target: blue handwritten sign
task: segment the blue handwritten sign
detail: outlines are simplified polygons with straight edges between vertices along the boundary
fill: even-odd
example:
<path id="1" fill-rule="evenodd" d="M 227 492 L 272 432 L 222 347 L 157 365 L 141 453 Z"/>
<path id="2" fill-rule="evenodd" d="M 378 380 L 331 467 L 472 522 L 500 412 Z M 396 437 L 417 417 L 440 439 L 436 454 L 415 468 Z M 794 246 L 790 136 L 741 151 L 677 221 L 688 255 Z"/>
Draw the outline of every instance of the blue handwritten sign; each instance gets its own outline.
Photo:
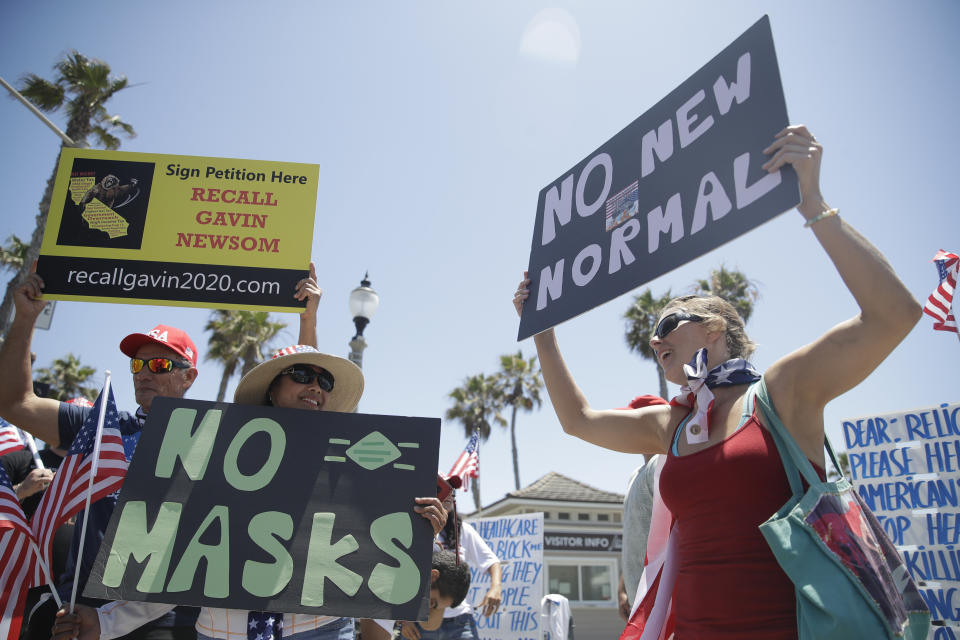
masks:
<path id="1" fill-rule="evenodd" d="M 842 421 L 842 430 L 850 468 L 851 481 L 862 498 L 874 513 L 904 558 L 905 565 L 917 584 L 934 620 L 929 639 L 945 640 L 960 638 L 960 403 L 943 403 L 933 407 L 888 414 L 867 416 Z"/>
<path id="2" fill-rule="evenodd" d="M 497 612 L 490 616 L 484 616 L 479 610 L 474 613 L 481 640 L 539 640 L 541 636 L 540 621 L 543 575 L 543 513 L 475 519 L 465 526 L 473 526 L 500 560 L 502 568 L 502 596 L 501 605 Z M 489 574 L 471 568 L 471 589 L 467 598 L 475 607 L 480 603 L 489 588 L 490 579 Z"/>

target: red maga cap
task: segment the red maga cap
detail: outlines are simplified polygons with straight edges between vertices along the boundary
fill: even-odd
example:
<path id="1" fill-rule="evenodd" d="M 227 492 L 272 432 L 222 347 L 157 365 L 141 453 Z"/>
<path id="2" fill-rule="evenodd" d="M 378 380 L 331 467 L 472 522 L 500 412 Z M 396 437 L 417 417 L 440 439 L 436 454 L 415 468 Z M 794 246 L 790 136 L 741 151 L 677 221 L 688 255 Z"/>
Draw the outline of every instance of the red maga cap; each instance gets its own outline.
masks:
<path id="1" fill-rule="evenodd" d="M 189 360 L 194 367 L 196 367 L 198 356 L 196 346 L 187 333 L 177 328 L 165 325 L 158 325 L 146 333 L 134 333 L 127 336 L 120 342 L 120 350 L 126 355 L 133 358 L 141 346 L 150 343 L 158 344 L 166 347 Z"/>

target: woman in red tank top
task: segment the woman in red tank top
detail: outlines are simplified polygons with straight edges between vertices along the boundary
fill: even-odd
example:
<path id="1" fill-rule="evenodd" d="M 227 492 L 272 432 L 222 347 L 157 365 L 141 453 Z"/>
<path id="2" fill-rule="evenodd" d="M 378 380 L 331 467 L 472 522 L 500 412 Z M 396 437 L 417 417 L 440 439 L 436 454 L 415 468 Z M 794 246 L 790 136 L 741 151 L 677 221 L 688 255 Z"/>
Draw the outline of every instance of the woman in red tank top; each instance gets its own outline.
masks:
<path id="1" fill-rule="evenodd" d="M 734 308 L 718 297 L 683 296 L 666 304 L 650 342 L 667 379 L 684 387 L 672 403 L 633 410 L 596 410 L 590 407 L 565 365 L 552 328 L 534 336 L 543 376 L 555 410 L 565 432 L 605 448 L 631 453 L 667 453 L 660 479 L 661 497 L 675 518 L 677 569 L 673 606 L 676 639 L 796 638 L 795 598 L 792 585 L 780 569 L 757 528 L 791 496 L 778 453 L 767 430 L 752 409 L 751 386 L 761 377 L 746 361 L 754 349 Z M 921 308 L 878 250 L 836 214 L 825 202 L 818 186 L 822 147 L 803 125 L 783 129 L 767 149 L 766 171 L 774 174 L 789 163 L 797 173 L 801 191 L 800 211 L 861 309 L 858 315 L 837 325 L 821 337 L 774 362 L 763 375 L 763 382 L 783 423 L 811 461 L 823 470 L 824 407 L 830 400 L 864 380 L 920 320 Z M 525 273 L 513 299 L 518 314 L 529 295 L 530 280 Z"/>

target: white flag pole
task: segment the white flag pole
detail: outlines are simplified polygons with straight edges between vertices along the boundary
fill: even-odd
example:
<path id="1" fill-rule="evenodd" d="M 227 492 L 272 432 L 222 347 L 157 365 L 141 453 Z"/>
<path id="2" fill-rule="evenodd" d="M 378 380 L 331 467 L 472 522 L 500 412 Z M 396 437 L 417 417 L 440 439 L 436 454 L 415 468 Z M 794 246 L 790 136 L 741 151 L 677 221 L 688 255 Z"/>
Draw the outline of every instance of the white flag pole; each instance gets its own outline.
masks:
<path id="1" fill-rule="evenodd" d="M 98 421 L 94 442 L 90 472 L 90 478 L 86 498 L 83 516 L 83 525 L 80 536 L 78 557 L 76 562 L 75 573 L 72 587 L 69 612 L 73 614 L 79 577 L 79 573 L 82 562 L 89 511 L 99 455 L 101 438 L 105 416 L 106 406 L 110 391 L 111 379 L 111 374 L 109 370 L 105 372 L 105 382 L 100 397 Z"/>
<path id="2" fill-rule="evenodd" d="M 20 430 L 21 436 L 25 442 L 31 453 L 37 469 L 43 470 L 45 467 L 39 456 L 35 441 L 31 434 L 24 431 Z"/>
<path id="3" fill-rule="evenodd" d="M 58 592 L 52 580 L 48 565 L 44 560 L 34 539 L 31 536 L 30 541 L 31 547 L 41 567 L 48 586 L 57 605 L 59 611 L 62 607 L 62 602 Z"/>

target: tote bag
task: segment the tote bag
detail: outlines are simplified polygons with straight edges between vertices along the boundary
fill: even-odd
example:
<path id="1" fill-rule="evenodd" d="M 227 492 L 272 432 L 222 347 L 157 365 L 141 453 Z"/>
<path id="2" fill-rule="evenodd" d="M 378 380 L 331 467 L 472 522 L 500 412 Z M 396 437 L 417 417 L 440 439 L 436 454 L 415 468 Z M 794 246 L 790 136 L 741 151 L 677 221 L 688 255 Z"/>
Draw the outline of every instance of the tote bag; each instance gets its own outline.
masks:
<path id="1" fill-rule="evenodd" d="M 925 640 L 930 627 L 929 611 L 901 558 L 878 521 L 845 477 L 833 482 L 823 482 L 773 409 L 763 379 L 758 384 L 756 399 L 779 451 L 794 496 L 775 514 L 759 527 L 781 567 L 795 585 L 799 639 L 804 640 L 896 639 Z M 826 448 L 836 469 L 841 470 L 829 442 L 825 437 Z M 808 490 L 802 489 L 801 476 L 806 480 Z"/>

